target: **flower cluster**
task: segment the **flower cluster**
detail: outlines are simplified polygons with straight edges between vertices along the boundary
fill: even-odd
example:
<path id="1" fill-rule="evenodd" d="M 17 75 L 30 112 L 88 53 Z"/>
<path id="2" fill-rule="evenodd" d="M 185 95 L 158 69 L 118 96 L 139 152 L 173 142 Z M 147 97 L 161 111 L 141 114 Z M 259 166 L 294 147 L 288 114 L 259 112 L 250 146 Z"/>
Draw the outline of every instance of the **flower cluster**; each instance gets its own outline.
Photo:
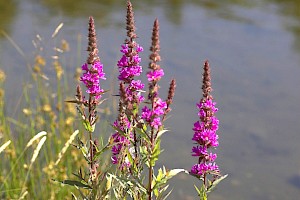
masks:
<path id="1" fill-rule="evenodd" d="M 217 154 L 207 151 L 211 148 L 217 147 L 219 145 L 218 140 L 218 135 L 215 133 L 218 129 L 219 124 L 219 120 L 216 118 L 215 113 L 219 110 L 215 107 L 216 103 L 211 99 L 213 99 L 210 94 L 211 90 L 210 75 L 210 71 L 208 62 L 206 61 L 204 65 L 203 84 L 203 97 L 197 105 L 197 107 L 199 110 L 198 115 L 200 120 L 194 123 L 194 135 L 192 140 L 195 141 L 197 146 L 192 147 L 192 156 L 198 157 L 198 163 L 194 165 L 191 169 L 191 173 L 197 176 L 202 177 L 211 172 L 218 172 L 219 170 L 218 166 L 214 162 L 217 157 Z"/>
<path id="2" fill-rule="evenodd" d="M 160 116 L 164 114 L 165 110 L 167 107 L 167 106 L 166 102 L 162 101 L 161 98 L 156 98 L 156 100 L 154 103 L 152 111 L 151 109 L 149 109 L 146 105 L 142 110 L 142 114 L 141 118 L 145 120 L 146 122 L 150 123 L 150 126 L 155 128 L 156 129 L 157 129 L 162 125 Z"/>
<path id="3" fill-rule="evenodd" d="M 160 69 L 156 70 L 150 71 L 147 73 L 147 77 L 149 82 L 154 81 L 158 81 L 160 80 L 163 75 L 164 77 L 164 73 L 163 69 Z"/>
<path id="4" fill-rule="evenodd" d="M 82 65 L 82 70 L 84 70 L 85 71 L 81 77 L 80 76 L 80 81 L 84 83 L 86 85 L 87 89 L 87 93 L 95 97 L 96 101 L 97 100 L 101 98 L 101 94 L 105 91 L 100 87 L 100 79 L 106 80 L 105 75 L 105 74 L 103 71 L 103 65 L 99 62 L 101 61 L 96 61 L 90 66 L 92 67 L 88 68 L 88 64 L 86 63 Z"/>
<path id="5" fill-rule="evenodd" d="M 129 101 L 133 101 L 135 97 L 136 98 L 138 102 L 143 102 L 144 98 L 139 91 L 143 89 L 144 88 L 144 84 L 139 80 L 134 80 L 134 77 L 139 76 L 142 72 L 142 66 L 140 66 L 141 59 L 139 56 L 139 52 L 143 52 L 143 48 L 140 46 L 134 41 L 132 41 L 130 46 L 130 48 L 128 44 L 125 44 L 120 47 L 122 47 L 121 51 L 123 54 L 117 65 L 119 68 L 119 75 L 118 79 L 123 82 L 128 84 L 128 85 L 126 89 L 127 98 Z"/>
<path id="6" fill-rule="evenodd" d="M 138 64 L 141 62 L 141 59 L 138 54 L 139 53 L 143 51 L 143 48 L 140 46 L 135 42 L 133 43 L 133 47 L 129 48 L 128 44 L 121 45 L 122 49 L 119 51 L 123 53 L 123 55 L 119 61 L 118 62 L 119 71 L 120 75 L 119 76 L 119 80 L 121 80 L 129 82 L 134 76 L 138 76 L 140 75 L 142 71 L 142 67 Z M 134 47 L 135 49 L 134 55 L 132 55 L 133 49 Z"/>

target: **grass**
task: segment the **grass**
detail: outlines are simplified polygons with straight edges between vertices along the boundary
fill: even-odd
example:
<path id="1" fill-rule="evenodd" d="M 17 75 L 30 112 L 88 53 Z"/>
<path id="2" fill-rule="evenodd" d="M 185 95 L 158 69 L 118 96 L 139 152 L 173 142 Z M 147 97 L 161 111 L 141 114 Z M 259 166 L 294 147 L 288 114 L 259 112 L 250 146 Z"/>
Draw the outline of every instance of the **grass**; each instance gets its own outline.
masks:
<path id="1" fill-rule="evenodd" d="M 78 124 L 77 112 L 74 104 L 66 104 L 65 100 L 72 99 L 75 93 L 75 87 L 78 82 L 76 74 L 74 75 L 75 79 L 70 80 L 70 76 L 66 75 L 65 70 L 66 56 L 69 52 L 69 46 L 67 41 L 57 39 L 57 35 L 61 30 L 64 24 L 60 24 L 55 30 L 52 35 L 51 40 L 47 45 L 54 45 L 55 55 L 49 58 L 44 56 L 43 47 L 43 41 L 38 34 L 36 38 L 33 42 L 35 49 L 35 57 L 33 61 L 28 60 L 25 53 L 22 50 L 6 33 L 2 33 L 24 59 L 31 78 L 27 82 L 23 84 L 22 96 L 15 108 L 16 112 L 15 118 L 9 117 L 5 114 L 8 109 L 5 104 L 5 93 L 4 89 L 5 79 L 5 72 L 0 69 L 0 177 L 0 199 L 72 199 L 71 193 L 76 194 L 78 191 L 73 187 L 65 186 L 53 181 L 52 179 L 62 180 L 70 178 L 74 178 L 73 173 L 85 164 L 84 158 L 78 154 L 77 149 L 71 145 L 76 136 L 84 137 L 82 124 Z M 54 72 L 55 76 L 48 76 L 46 68 Z M 78 38 L 78 49 L 80 49 L 81 42 Z"/>

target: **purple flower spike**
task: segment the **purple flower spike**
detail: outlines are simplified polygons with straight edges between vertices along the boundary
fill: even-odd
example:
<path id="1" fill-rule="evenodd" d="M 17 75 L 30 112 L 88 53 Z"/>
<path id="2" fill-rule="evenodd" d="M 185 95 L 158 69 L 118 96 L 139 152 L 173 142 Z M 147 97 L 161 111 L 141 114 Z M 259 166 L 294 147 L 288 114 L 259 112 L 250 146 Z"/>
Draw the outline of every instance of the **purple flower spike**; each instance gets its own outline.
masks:
<path id="1" fill-rule="evenodd" d="M 208 61 L 206 61 L 204 65 L 203 82 L 203 87 L 202 85 L 203 92 L 203 96 L 199 103 L 197 104 L 199 120 L 194 123 L 194 129 L 193 127 L 194 134 L 192 140 L 196 142 L 196 146 L 192 147 L 192 156 L 198 157 L 198 163 L 194 165 L 191 169 L 191 174 L 204 178 L 204 181 L 206 175 L 212 173 L 216 174 L 220 171 L 218 167 L 214 162 L 218 155 L 208 151 L 212 148 L 216 148 L 219 144 L 218 139 L 218 135 L 215 133 L 218 129 L 219 124 L 219 120 L 216 118 L 215 113 L 219 110 L 215 107 L 216 103 L 213 100 L 213 98 L 210 93 L 212 89 L 211 86 L 210 70 Z"/>
<path id="2" fill-rule="evenodd" d="M 118 78 L 120 82 L 119 114 L 118 119 L 114 125 L 119 129 L 123 131 L 121 135 L 118 131 L 112 136 L 114 144 L 114 148 L 112 150 L 113 155 L 112 158 L 112 164 L 119 164 L 121 169 L 125 169 L 131 165 L 126 154 L 124 150 L 126 149 L 130 150 L 131 143 L 128 141 L 133 140 L 135 154 L 137 154 L 137 149 L 136 144 L 138 143 L 134 130 L 132 134 L 131 125 L 135 122 L 131 121 L 137 117 L 132 118 L 133 113 L 133 109 L 137 108 L 138 110 L 140 102 L 144 101 L 144 97 L 141 95 L 144 88 L 144 84 L 140 80 L 136 80 L 138 76 L 140 76 L 142 72 L 142 66 L 140 65 L 141 59 L 139 53 L 143 51 L 143 48 L 134 40 L 138 37 L 135 32 L 134 15 L 132 5 L 130 1 L 127 2 L 126 31 L 127 29 L 127 37 L 125 41 L 123 45 L 122 43 L 120 52 L 123 54 L 117 64 L 119 72 Z"/>

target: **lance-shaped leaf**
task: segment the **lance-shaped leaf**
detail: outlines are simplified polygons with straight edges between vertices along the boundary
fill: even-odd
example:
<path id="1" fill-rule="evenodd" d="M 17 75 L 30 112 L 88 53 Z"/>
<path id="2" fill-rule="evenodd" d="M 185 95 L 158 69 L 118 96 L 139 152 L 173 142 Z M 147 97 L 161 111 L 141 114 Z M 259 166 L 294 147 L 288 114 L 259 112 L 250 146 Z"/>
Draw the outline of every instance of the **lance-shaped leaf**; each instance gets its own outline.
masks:
<path id="1" fill-rule="evenodd" d="M 87 189 L 92 189 L 92 187 L 79 181 L 69 180 L 57 181 L 59 180 L 52 179 L 53 181 L 58 182 L 63 184 L 77 187 Z"/>
<path id="2" fill-rule="evenodd" d="M 94 132 L 95 128 L 95 124 L 91 125 L 89 121 L 87 120 L 83 120 L 83 124 L 85 128 L 88 132 Z"/>
<path id="3" fill-rule="evenodd" d="M 194 185 L 195 188 L 197 192 L 200 199 L 201 200 L 207 200 L 207 195 L 205 185 L 201 185 L 203 186 L 199 189 L 200 188 L 196 188 L 198 187 Z"/>
<path id="4" fill-rule="evenodd" d="M 119 177 L 115 175 L 108 173 L 109 177 L 110 176 L 114 179 L 118 181 L 118 185 L 119 184 L 124 188 L 126 188 L 130 190 L 134 190 L 138 189 L 140 191 L 145 194 L 147 194 L 147 189 L 143 186 L 144 185 L 140 183 L 138 179 L 132 178 L 130 179 Z"/>
<path id="5" fill-rule="evenodd" d="M 159 139 L 157 140 L 156 141 L 156 142 L 153 152 L 151 152 L 150 159 L 150 164 L 152 167 L 155 166 L 155 162 L 157 161 L 159 156 L 161 152 L 160 148 L 160 144 L 161 140 Z"/>
<path id="6" fill-rule="evenodd" d="M 208 186 L 207 193 L 211 192 L 218 184 L 228 176 L 228 174 L 225 175 L 220 177 L 214 181 Z"/>
<path id="7" fill-rule="evenodd" d="M 152 183 L 152 185 L 154 185 L 153 189 L 155 190 L 156 189 L 167 183 L 167 181 L 171 179 L 173 177 L 177 175 L 178 173 L 182 172 L 189 173 L 184 169 L 174 169 L 167 171 L 163 165 L 163 168 L 161 168 L 158 170 L 158 174 L 157 177 L 155 177 Z"/>
<path id="8" fill-rule="evenodd" d="M 114 130 L 115 130 L 121 135 L 126 137 L 126 135 L 125 131 L 121 130 L 119 127 L 112 125 L 111 125 Z"/>
<path id="9" fill-rule="evenodd" d="M 159 139 L 162 135 L 168 131 L 170 130 L 165 129 L 160 131 L 157 133 L 157 134 L 156 138 Z"/>
<path id="10" fill-rule="evenodd" d="M 96 152 L 93 158 L 93 161 L 97 160 L 102 154 L 103 153 L 107 150 L 109 149 L 109 144 L 106 144 L 103 148 L 99 150 L 96 146 L 95 144 L 96 150 Z"/>
<path id="11" fill-rule="evenodd" d="M 140 134 L 142 138 L 146 140 L 147 143 L 150 143 L 150 138 L 148 134 L 147 133 L 147 127 L 144 123 L 142 127 L 143 128 L 137 128 L 134 130 L 138 131 L 136 132 Z"/>

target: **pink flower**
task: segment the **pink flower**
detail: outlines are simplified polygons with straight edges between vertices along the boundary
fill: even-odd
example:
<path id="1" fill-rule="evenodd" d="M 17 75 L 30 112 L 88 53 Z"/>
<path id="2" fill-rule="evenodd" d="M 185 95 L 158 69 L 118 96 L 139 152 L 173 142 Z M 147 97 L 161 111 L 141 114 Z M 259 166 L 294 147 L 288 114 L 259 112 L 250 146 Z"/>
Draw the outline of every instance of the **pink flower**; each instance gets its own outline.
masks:
<path id="1" fill-rule="evenodd" d="M 88 64 L 86 62 L 83 66 L 82 64 L 82 70 L 84 70 L 85 71 L 81 77 L 80 76 L 80 81 L 84 83 L 86 85 L 87 89 L 87 91 L 86 92 L 95 97 L 96 100 L 101 98 L 101 93 L 105 91 L 100 87 L 100 79 L 106 80 L 105 75 L 105 74 L 103 71 L 103 65 L 98 61 L 97 61 L 93 64 L 92 64 L 90 68 L 88 68 Z"/>
<path id="2" fill-rule="evenodd" d="M 163 69 L 159 69 L 159 70 L 150 71 L 147 73 L 147 77 L 149 82 L 152 81 L 156 81 L 160 80 L 163 75 L 164 77 L 164 73 Z"/>

